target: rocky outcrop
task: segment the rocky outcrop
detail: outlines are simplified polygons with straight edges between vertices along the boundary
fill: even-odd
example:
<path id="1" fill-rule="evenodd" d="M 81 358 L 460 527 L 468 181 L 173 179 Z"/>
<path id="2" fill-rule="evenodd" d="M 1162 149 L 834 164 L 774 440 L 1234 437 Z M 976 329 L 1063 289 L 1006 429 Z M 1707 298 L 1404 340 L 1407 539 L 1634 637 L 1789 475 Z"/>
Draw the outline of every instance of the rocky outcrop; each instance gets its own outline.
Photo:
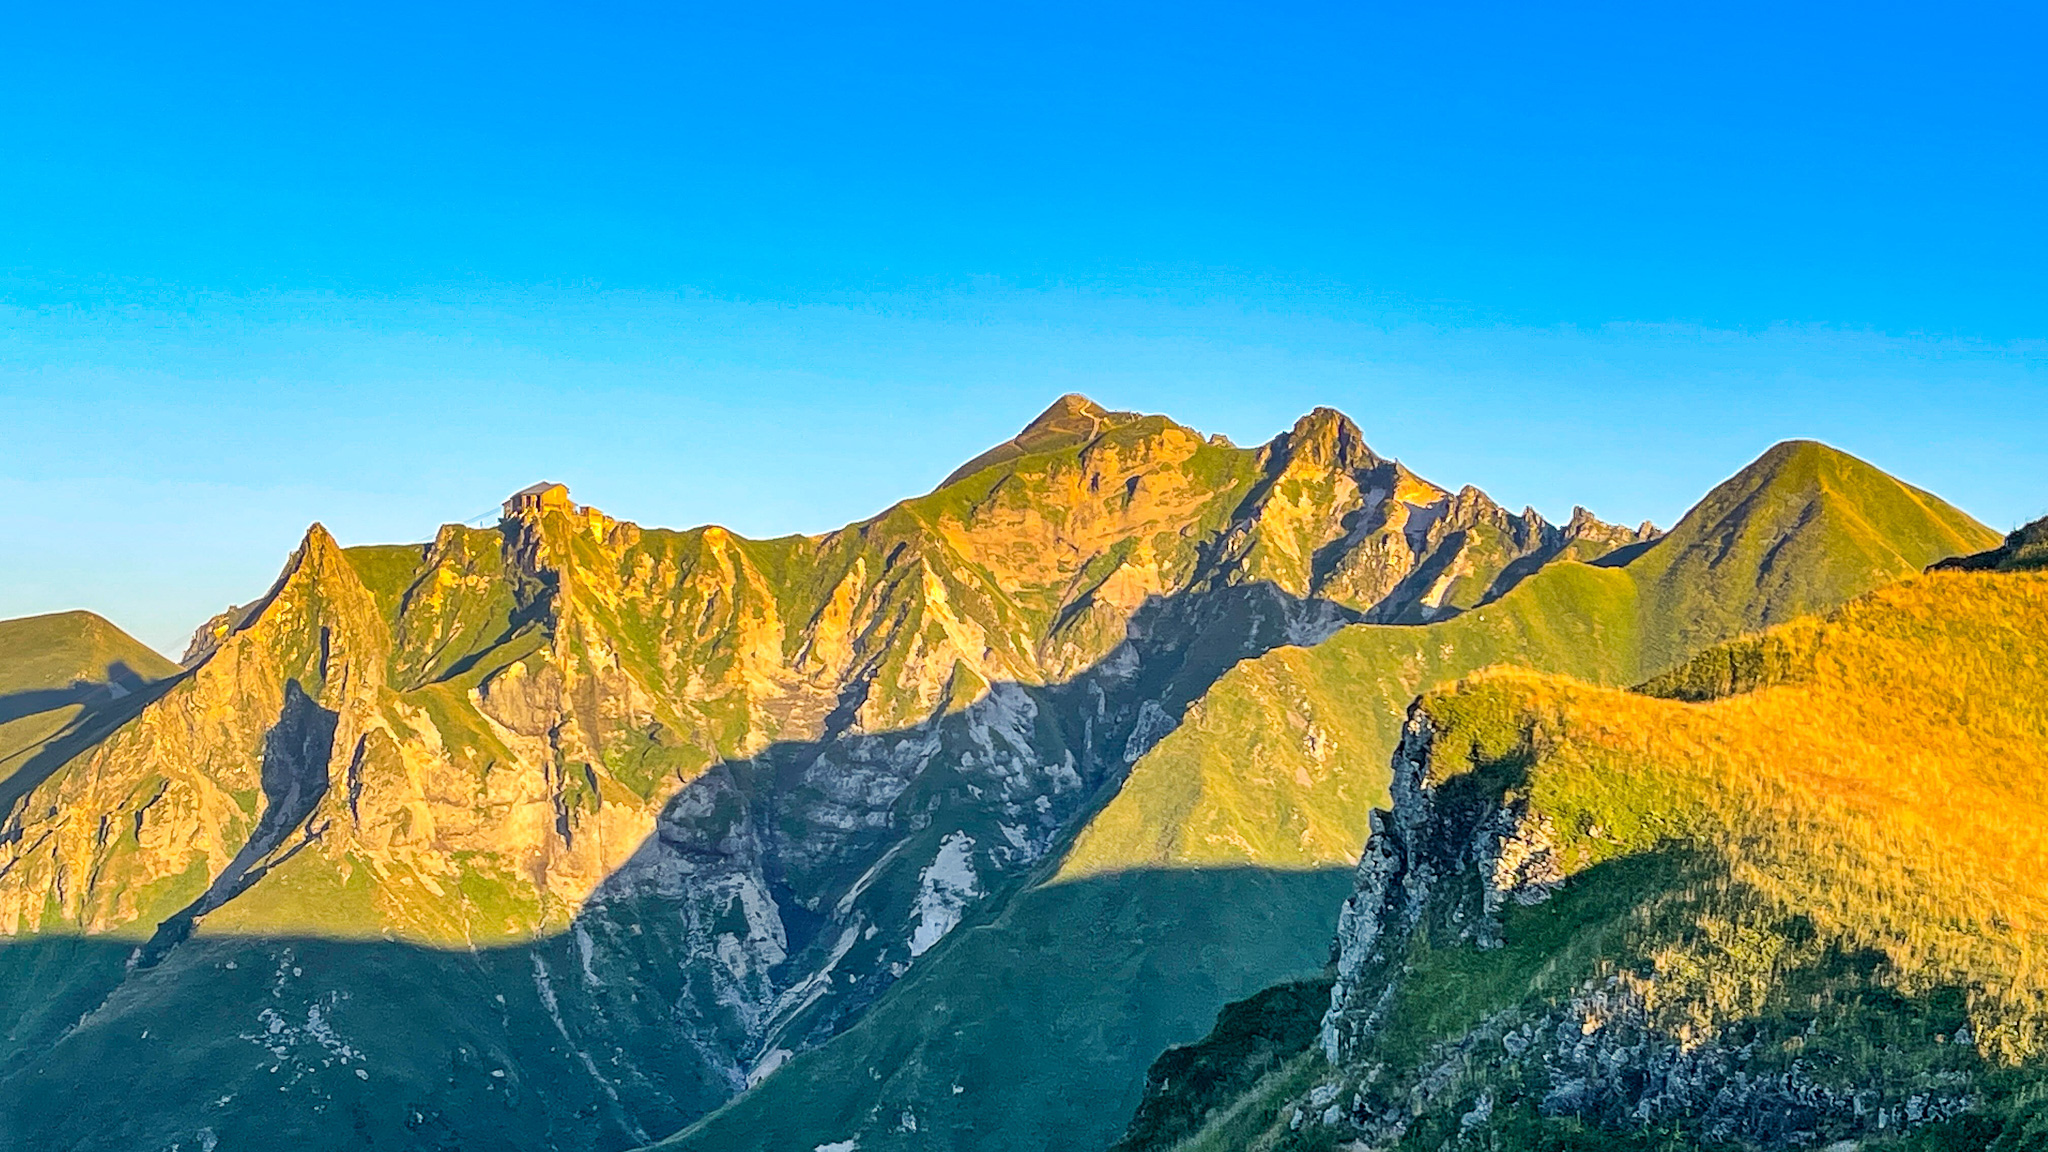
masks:
<path id="1" fill-rule="evenodd" d="M 133 959 L 136 967 L 153 967 L 169 949 L 188 937 L 196 921 L 248 889 L 274 867 L 317 840 L 326 830 L 325 824 L 307 825 L 330 786 L 330 768 L 339 714 L 312 701 L 295 678 L 286 682 L 284 701 L 277 721 L 265 735 L 259 779 L 263 796 L 263 808 L 246 841 L 196 901 L 165 920 Z"/>
<path id="2" fill-rule="evenodd" d="M 1356 889 L 1340 910 L 1335 944 L 1336 976 L 1330 1010 L 1322 1024 L 1321 1043 L 1326 1059 L 1340 1065 L 1356 1058 L 1374 1036 L 1397 985 L 1409 939 L 1427 915 L 1454 929 L 1454 936 L 1483 948 L 1499 946 L 1499 912 L 1504 902 L 1538 903 L 1562 881 L 1546 831 L 1528 815 L 1526 800 L 1471 787 L 1481 783 L 1468 774 L 1459 776 L 1451 795 L 1443 795 L 1446 780 L 1432 775 L 1433 728 L 1426 712 L 1412 707 L 1393 761 L 1392 809 L 1373 813 L 1372 832 L 1358 866 Z M 1459 884 L 1469 874 L 1477 884 Z"/>
<path id="3" fill-rule="evenodd" d="M 1550 525 L 1531 508 L 1515 516 L 1469 485 L 1453 493 L 1419 478 L 1398 462 L 1374 454 L 1353 422 L 1334 410 L 1319 407 L 1258 453 L 1262 475 L 1229 532 L 1219 541 L 1213 580 L 1269 580 L 1292 595 L 1317 597 L 1351 608 L 1373 622 L 1420 623 L 1441 619 L 1499 597 L 1545 563 L 1564 555 L 1586 561 L 1658 535 L 1650 524 L 1632 531 L 1606 525 L 1579 508 L 1567 529 Z"/>
<path id="4" fill-rule="evenodd" d="M 1607 966 L 1563 993 L 1509 1004 L 1405 1061 L 1392 1062 L 1380 1041 L 1394 1013 L 1412 1002 L 1417 938 L 1426 935 L 1430 948 L 1500 949 L 1504 909 L 1544 903 L 1570 882 L 1553 819 L 1537 810 L 1520 772 L 1527 749 L 1480 751 L 1462 743 L 1447 757 L 1424 701 L 1412 707 L 1394 763 L 1393 808 L 1373 814 L 1373 833 L 1358 866 L 1355 892 L 1342 908 L 1334 947 L 1336 979 L 1318 1041 L 1330 1073 L 1313 1089 L 1281 1110 L 1292 1128 L 1325 1128 L 1354 1148 L 1390 1148 L 1421 1128 L 1477 1141 L 1510 1103 L 1524 1115 L 1571 1118 L 1610 1131 L 1666 1129 L 1715 1145 L 1797 1149 L 1886 1136 L 1964 1116 L 1981 1108 L 1982 1089 L 1961 1063 L 1909 1069 L 1890 1079 L 1847 1084 L 1829 1057 L 1802 1058 L 1807 1032 L 1778 1030 L 1685 1002 L 1694 993 L 1667 982 L 1662 968 L 1675 962 L 1655 952 L 1617 970 Z M 1957 1026 L 1954 1044 L 1970 1044 L 1967 1026 Z"/>

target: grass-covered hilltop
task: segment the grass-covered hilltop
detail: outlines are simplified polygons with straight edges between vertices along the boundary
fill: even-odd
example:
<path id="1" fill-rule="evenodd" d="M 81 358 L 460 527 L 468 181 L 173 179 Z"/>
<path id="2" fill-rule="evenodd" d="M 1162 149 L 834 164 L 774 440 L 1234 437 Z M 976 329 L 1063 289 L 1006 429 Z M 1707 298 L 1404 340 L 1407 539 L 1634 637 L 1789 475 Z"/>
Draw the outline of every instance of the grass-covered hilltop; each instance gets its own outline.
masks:
<path id="1" fill-rule="evenodd" d="M 1442 488 L 1372 450 L 1351 420 L 1322 408 L 1257 449 L 1071 396 L 925 494 L 830 534 L 766 540 L 639 527 L 554 494 L 514 502 L 497 528 L 444 527 L 431 543 L 343 548 L 315 524 L 270 590 L 206 623 L 177 667 L 85 612 L 0 623 L 0 1149 L 317 1148 L 766 1150 L 1449 1147 L 1693 1147 L 2024 1138 L 2044 1026 L 2037 960 L 2048 576 L 2030 571 L 2040 534 L 2000 537 L 1942 501 L 1819 443 L 1782 443 L 1717 487 L 1668 532 L 1509 512 L 1475 488 Z"/>

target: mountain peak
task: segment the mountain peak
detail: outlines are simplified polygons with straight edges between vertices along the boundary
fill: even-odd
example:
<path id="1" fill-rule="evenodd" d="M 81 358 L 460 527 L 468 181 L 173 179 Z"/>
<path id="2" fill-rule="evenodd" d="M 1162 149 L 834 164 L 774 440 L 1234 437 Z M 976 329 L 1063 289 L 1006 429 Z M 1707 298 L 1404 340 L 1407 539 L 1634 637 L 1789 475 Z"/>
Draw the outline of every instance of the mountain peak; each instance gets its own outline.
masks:
<path id="1" fill-rule="evenodd" d="M 1290 459 L 1349 470 L 1375 466 L 1383 462 L 1366 444 L 1361 429 L 1347 416 L 1333 408 L 1319 406 L 1299 419 L 1283 438 L 1279 448 Z"/>
<path id="2" fill-rule="evenodd" d="M 1779 442 L 1705 496 L 1666 535 L 1629 562 L 1664 618 L 1686 623 L 1651 646 L 1649 667 L 1660 667 L 1706 634 L 1731 635 L 1846 601 L 1880 580 L 1914 574 L 1934 561 L 1997 544 L 1998 536 L 1960 510 L 1848 453 L 1809 439 Z"/>
<path id="3" fill-rule="evenodd" d="M 1057 399 L 1029 423 L 1019 434 L 1020 439 L 1037 432 L 1071 433 L 1091 430 L 1095 424 L 1111 413 L 1087 397 L 1078 393 L 1067 393 Z"/>
<path id="4" fill-rule="evenodd" d="M 296 574 L 303 572 L 315 578 L 335 570 L 348 568 L 342 548 L 324 524 L 316 521 L 309 525 L 298 548 L 288 562 L 286 570 L 279 577 L 280 586 Z"/>
<path id="5" fill-rule="evenodd" d="M 315 520 L 308 527 L 302 538 L 301 549 L 311 549 L 323 552 L 330 550 L 339 551 L 339 544 L 321 522 Z"/>
<path id="6" fill-rule="evenodd" d="M 1135 418 L 1135 414 L 1109 411 L 1080 393 L 1068 393 L 1060 397 L 1030 422 L 1014 437 L 974 457 L 944 479 L 939 486 L 944 487 L 987 468 L 1021 456 L 1090 440 L 1108 425 Z"/>
<path id="7" fill-rule="evenodd" d="M 180 663 L 188 668 L 211 655 L 228 636 L 253 625 L 288 586 L 295 582 L 310 583 L 340 572 L 351 583 L 358 581 L 339 544 L 321 522 L 315 521 L 309 525 L 301 541 L 268 591 L 261 597 L 247 604 L 233 605 L 200 625 L 193 634 Z"/>

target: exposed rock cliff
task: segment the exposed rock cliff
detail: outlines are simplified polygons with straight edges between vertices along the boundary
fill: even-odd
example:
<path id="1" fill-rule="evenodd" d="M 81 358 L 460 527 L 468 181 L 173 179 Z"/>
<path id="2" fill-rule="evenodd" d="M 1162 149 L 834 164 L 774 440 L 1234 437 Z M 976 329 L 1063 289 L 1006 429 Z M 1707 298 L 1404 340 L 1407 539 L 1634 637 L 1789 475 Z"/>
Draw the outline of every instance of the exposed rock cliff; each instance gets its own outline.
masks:
<path id="1" fill-rule="evenodd" d="M 277 963 L 278 940 L 381 940 L 409 949 L 380 994 L 423 1005 L 462 955 L 500 955 L 455 1032 L 530 1070 L 516 1110 L 544 1117 L 560 1147 L 618 1146 L 676 1126 L 842 1029 L 984 904 L 1010 891 L 1231 663 L 1282 644 L 1312 644 L 1358 616 L 1435 617 L 1484 600 L 1512 560 L 1554 554 L 1564 536 L 1536 519 L 1507 517 L 1473 489 L 1454 496 L 1373 453 L 1350 420 L 1321 409 L 1262 449 L 1243 450 L 1156 416 L 1115 413 L 1070 396 L 932 493 L 827 535 L 752 542 L 720 529 L 649 530 L 573 503 L 564 491 L 510 503 L 498 528 L 444 527 L 428 545 L 341 548 L 315 524 L 270 593 L 200 629 L 183 672 L 113 732 L 20 778 L 0 822 L 0 936 L 118 941 L 125 975 L 89 967 L 70 979 L 95 1028 L 23 1033 L 13 1057 L 52 1077 L 69 1061 L 116 1058 L 92 1045 L 155 1012 L 215 995 L 195 967 Z M 375 1066 L 408 1062 L 366 1025 L 360 973 L 340 960 L 306 1005 Z M 378 1133 L 402 1122 L 351 1075 L 326 1088 Z M 53 1113 L 23 1124 L 48 1139 L 115 1143 L 91 1118 Z M 429 1079 L 403 1080 L 429 1111 L 466 1130 Z M 191 1118 L 170 1108 L 144 1136 L 172 1141 Z"/>
<path id="2" fill-rule="evenodd" d="M 1900 569 L 1992 540 L 1985 529 L 1855 460 L 1776 449 L 1708 496 L 1682 533 L 1599 555 L 1597 565 L 1556 557 L 1493 601 L 1422 626 L 1353 624 L 1314 646 L 1284 645 L 1236 665 L 1191 704 L 1037 878 L 923 956 L 895 992 L 852 1028 L 677 1138 L 675 1147 L 725 1152 L 857 1141 L 864 1150 L 917 1149 L 942 1132 L 954 1146 L 997 1150 L 1108 1145 L 1143 1087 L 1150 1053 L 1197 1037 L 1227 1002 L 1316 972 L 1328 958 L 1329 932 L 1368 834 L 1367 814 L 1384 803 L 1405 706 L 1419 693 L 1492 664 L 1521 663 L 1620 686 L 1640 680 L 1673 647 L 1737 634 L 1740 620 L 1870 589 Z M 1566 839 L 1574 829 L 1537 818 L 1519 846 L 1496 854 L 1488 869 L 1535 884 L 1547 882 L 1541 838 Z M 1892 525 L 1892 535 L 1856 542 L 1869 563 L 1851 580 L 1802 534 L 1873 522 Z M 1149 1112 L 1214 1107 L 1235 1117 L 1256 1114 L 1231 1100 L 1194 1100 L 1173 1081 L 1174 1103 Z M 1341 423 L 1327 420 L 1324 459 L 1350 459 Z M 1695 600 L 1661 586 L 1676 571 L 1712 586 Z M 1199 1148 L 1262 1147 L 1233 1129 Z M 1504 927 L 1528 908 L 1511 898 L 1495 902 Z M 1742 493 L 1756 520 L 1730 509 L 1730 492 Z M 1793 566 L 1761 574 L 1778 557 Z M 1299 1067 L 1263 1071 L 1285 1079 Z"/>

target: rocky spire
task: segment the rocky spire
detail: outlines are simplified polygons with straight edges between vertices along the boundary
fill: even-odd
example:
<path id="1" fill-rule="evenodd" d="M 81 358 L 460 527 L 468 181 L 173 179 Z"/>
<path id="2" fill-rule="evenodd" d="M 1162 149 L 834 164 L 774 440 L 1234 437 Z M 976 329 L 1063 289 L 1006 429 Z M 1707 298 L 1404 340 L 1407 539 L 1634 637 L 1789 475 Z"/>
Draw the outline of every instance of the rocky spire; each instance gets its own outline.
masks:
<path id="1" fill-rule="evenodd" d="M 1362 432 L 1351 419 L 1333 408 L 1317 407 L 1299 420 L 1276 444 L 1277 451 L 1289 461 L 1313 464 L 1348 471 L 1356 471 L 1379 466 L 1383 461 L 1366 445 Z"/>

